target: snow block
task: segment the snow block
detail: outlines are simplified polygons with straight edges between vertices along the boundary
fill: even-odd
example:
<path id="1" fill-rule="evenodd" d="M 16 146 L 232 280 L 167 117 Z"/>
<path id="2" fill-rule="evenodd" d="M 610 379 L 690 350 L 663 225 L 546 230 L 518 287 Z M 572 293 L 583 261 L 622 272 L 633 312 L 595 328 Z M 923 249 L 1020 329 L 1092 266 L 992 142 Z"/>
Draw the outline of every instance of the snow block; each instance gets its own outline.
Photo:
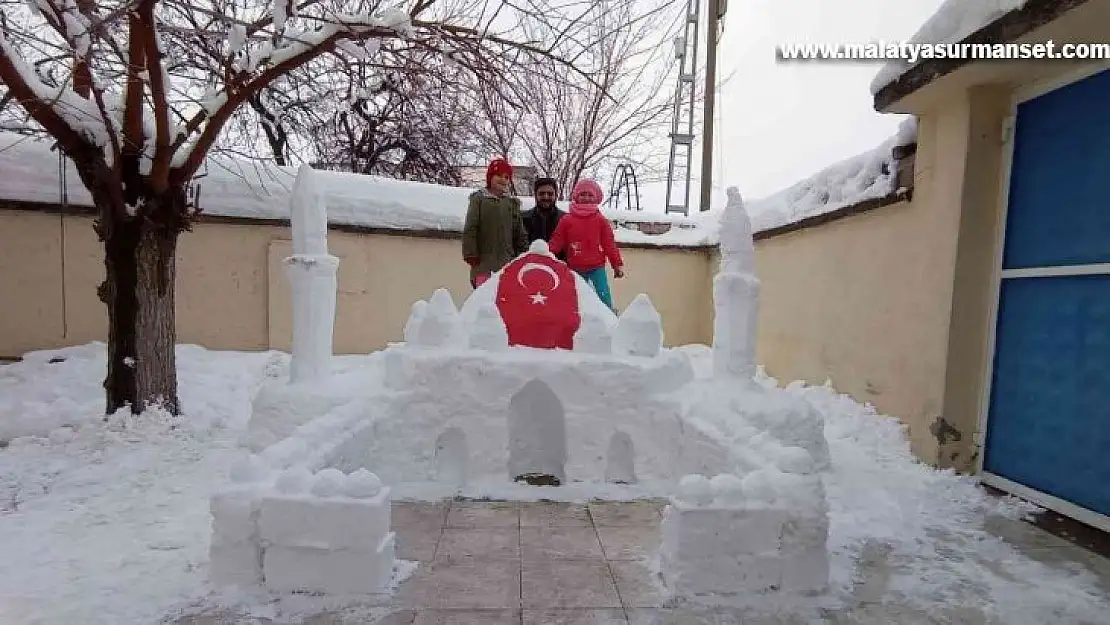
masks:
<path id="1" fill-rule="evenodd" d="M 312 592 L 335 595 L 383 594 L 390 592 L 395 548 L 395 534 L 389 533 L 372 548 L 367 550 L 344 549 L 338 550 L 297 547 L 273 546 L 266 549 L 263 562 L 266 589 L 279 592 Z"/>
<path id="2" fill-rule="evenodd" d="M 828 528 L 827 516 L 810 513 L 821 506 L 811 506 L 804 511 L 786 507 L 751 505 L 725 507 L 690 504 L 679 500 L 673 500 L 665 511 L 661 531 L 660 563 L 664 581 L 673 595 L 699 601 L 711 596 L 741 598 L 776 593 L 811 595 L 821 592 L 828 586 L 829 562 L 826 543 Z"/>
<path id="3" fill-rule="evenodd" d="M 783 526 L 787 518 L 786 512 L 775 509 L 725 509 L 713 507 L 688 507 L 684 504 L 672 505 L 661 528 L 664 545 L 675 557 L 683 561 L 714 560 L 721 557 L 736 560 L 745 556 L 764 554 L 777 554 L 780 549 Z"/>
<path id="4" fill-rule="evenodd" d="M 268 546 L 305 547 L 320 549 L 355 549 L 370 551 L 377 547 L 390 529 L 390 488 L 383 488 L 375 497 L 363 499 L 339 498 L 322 498 L 311 496 L 270 495 L 262 498 L 259 517 L 259 536 Z"/>
<path id="5" fill-rule="evenodd" d="M 629 306 L 620 316 L 614 333 L 613 346 L 615 352 L 622 355 L 653 358 L 659 355 L 662 348 L 663 336 L 661 317 L 648 296 L 642 293 L 637 295 Z"/>
<path id="6" fill-rule="evenodd" d="M 261 500 L 261 496 L 252 488 L 233 487 L 218 490 L 210 497 L 210 512 L 212 516 L 212 544 L 232 544 L 256 540 L 258 533 L 257 524 Z"/>
<path id="7" fill-rule="evenodd" d="M 218 587 L 236 586 L 243 588 L 260 586 L 263 582 L 263 561 L 262 550 L 257 542 L 246 541 L 224 544 L 213 541 L 209 550 L 210 566 L 210 580 L 213 586 Z"/>

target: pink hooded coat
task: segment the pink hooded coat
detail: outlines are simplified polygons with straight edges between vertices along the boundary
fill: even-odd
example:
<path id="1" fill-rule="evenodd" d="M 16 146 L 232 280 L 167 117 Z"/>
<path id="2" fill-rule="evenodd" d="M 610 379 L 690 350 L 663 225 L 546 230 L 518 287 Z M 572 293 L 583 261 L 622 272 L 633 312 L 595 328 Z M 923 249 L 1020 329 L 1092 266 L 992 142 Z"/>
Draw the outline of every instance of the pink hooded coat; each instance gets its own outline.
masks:
<path id="1" fill-rule="evenodd" d="M 613 230 L 608 220 L 601 214 L 599 206 L 604 197 L 601 187 L 595 181 L 587 179 L 577 182 L 570 196 L 572 200 L 569 213 L 560 220 L 549 243 L 550 252 L 557 254 L 566 249 L 567 264 L 570 268 L 579 271 L 587 271 L 603 267 L 607 258 L 614 269 L 623 267 L 623 260 L 615 241 Z M 581 201 L 584 191 L 592 192 L 593 198 L 589 204 Z"/>

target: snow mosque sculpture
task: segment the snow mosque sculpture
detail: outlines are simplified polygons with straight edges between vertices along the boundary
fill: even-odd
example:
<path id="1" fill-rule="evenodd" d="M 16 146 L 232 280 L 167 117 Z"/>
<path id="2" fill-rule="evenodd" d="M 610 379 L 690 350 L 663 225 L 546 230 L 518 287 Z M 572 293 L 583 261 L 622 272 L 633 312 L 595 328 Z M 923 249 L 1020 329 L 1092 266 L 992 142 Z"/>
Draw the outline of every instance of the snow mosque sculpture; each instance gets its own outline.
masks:
<path id="1" fill-rule="evenodd" d="M 713 288 L 715 310 L 712 376 L 697 379 L 687 350 L 665 347 L 662 318 L 647 295 L 638 295 L 619 317 L 599 300 L 592 288 L 539 241 L 468 295 L 460 309 L 446 288 L 413 305 L 400 342 L 350 368 L 330 369 L 336 264 L 326 252 L 326 214 L 308 169 L 301 169 L 293 202 L 294 254 L 288 263 L 296 315 L 294 348 L 290 371 L 269 376 L 255 396 L 241 459 L 213 498 L 212 581 L 218 585 L 260 585 L 270 591 L 386 595 L 397 572 L 389 514 L 391 497 L 426 500 L 461 495 L 573 500 L 603 494 L 618 498 L 669 496 L 658 557 L 660 578 L 672 599 L 716 605 L 747 603 L 773 596 L 817 595 L 828 582 L 828 513 L 822 477 L 830 458 L 821 419 L 804 397 L 757 383 L 754 376 L 759 283 L 755 273 L 751 226 L 739 194 L 732 188 L 722 223 L 721 266 Z"/>

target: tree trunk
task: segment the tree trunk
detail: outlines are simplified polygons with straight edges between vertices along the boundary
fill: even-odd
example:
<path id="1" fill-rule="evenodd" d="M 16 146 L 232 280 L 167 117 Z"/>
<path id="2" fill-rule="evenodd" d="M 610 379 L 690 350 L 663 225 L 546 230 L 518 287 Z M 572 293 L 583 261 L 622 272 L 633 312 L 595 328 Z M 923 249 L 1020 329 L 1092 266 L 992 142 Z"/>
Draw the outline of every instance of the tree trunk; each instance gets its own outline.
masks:
<path id="1" fill-rule="evenodd" d="M 175 415 L 181 414 L 177 386 L 175 350 L 175 251 L 180 229 L 171 225 L 176 219 L 158 220 L 161 215 L 173 215 L 184 208 L 184 192 L 171 193 L 169 199 L 147 200 L 144 213 L 153 218 L 115 219 L 104 238 L 106 277 L 100 297 L 107 304 L 109 325 L 107 374 L 104 384 L 106 391 L 106 412 L 110 414 L 127 405 L 135 415 L 149 407 L 160 407 Z"/>

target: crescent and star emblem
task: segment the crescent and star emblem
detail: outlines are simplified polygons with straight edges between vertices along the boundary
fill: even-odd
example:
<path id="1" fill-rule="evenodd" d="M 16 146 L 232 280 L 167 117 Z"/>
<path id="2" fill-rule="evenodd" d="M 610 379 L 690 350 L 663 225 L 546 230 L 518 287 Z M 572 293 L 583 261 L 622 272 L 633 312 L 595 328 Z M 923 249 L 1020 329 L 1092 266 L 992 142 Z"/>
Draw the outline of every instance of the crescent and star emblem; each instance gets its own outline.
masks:
<path id="1" fill-rule="evenodd" d="M 541 263 L 530 262 L 523 265 L 518 273 L 518 284 L 524 288 L 524 276 L 529 272 L 534 270 L 543 272 L 547 274 L 552 278 L 553 284 L 551 290 L 557 290 L 561 284 L 559 276 L 554 269 Z M 544 304 L 548 296 L 538 292 L 530 296 L 534 304 Z"/>

